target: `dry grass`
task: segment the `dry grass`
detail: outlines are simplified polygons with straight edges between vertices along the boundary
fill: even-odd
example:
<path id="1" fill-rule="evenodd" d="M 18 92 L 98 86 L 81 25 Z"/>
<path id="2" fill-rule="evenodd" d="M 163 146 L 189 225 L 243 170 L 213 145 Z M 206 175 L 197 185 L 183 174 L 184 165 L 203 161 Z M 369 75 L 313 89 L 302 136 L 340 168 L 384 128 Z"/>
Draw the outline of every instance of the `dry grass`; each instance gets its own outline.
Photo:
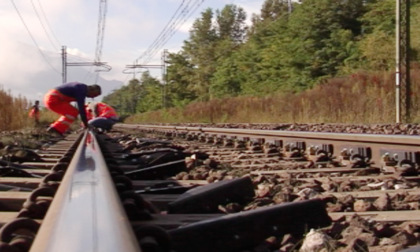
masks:
<path id="1" fill-rule="evenodd" d="M 395 75 L 391 73 L 381 73 L 375 74 L 359 73 L 343 78 L 336 78 L 328 80 L 312 89 L 298 94 L 275 94 L 265 97 L 240 97 L 221 99 L 215 99 L 206 103 L 199 102 L 190 104 L 183 108 L 175 108 L 138 114 L 128 117 L 124 122 L 131 123 L 184 123 L 188 122 L 205 123 L 370 123 L 394 123 L 396 118 L 395 85 Z M 28 115 L 31 104 L 23 97 L 14 98 L 7 92 L 0 89 L 0 131 L 7 131 L 36 126 Z M 420 66 L 411 71 L 411 116 L 409 123 L 420 123 L 419 101 L 420 97 Z M 57 114 L 44 109 L 41 113 L 40 124 L 36 127 L 45 127 L 58 118 Z M 72 126 L 76 127 L 79 122 L 75 122 Z"/>
<path id="2" fill-rule="evenodd" d="M 0 88 L 0 131 L 6 131 L 20 129 L 25 127 L 29 125 L 30 121 L 28 117 L 28 111 L 29 103 L 26 99 L 21 97 L 15 98 L 9 93 Z"/>
<path id="3" fill-rule="evenodd" d="M 19 130 L 27 128 L 44 129 L 51 123 L 57 119 L 59 115 L 46 109 L 42 109 L 40 112 L 40 123 L 36 124 L 33 118 L 30 118 L 28 114 L 30 109 L 33 104 L 29 102 L 26 98 L 20 97 L 14 97 L 8 92 L 0 88 L 0 132 L 4 131 L 8 131 Z"/>
<path id="4" fill-rule="evenodd" d="M 174 108 L 134 115 L 126 119 L 126 123 L 182 123 L 186 122 L 217 123 L 339 123 L 392 123 L 396 121 L 395 83 L 395 75 L 391 73 L 381 73 L 375 74 L 359 73 L 343 78 L 336 78 L 328 80 L 312 89 L 298 94 L 277 94 L 267 97 L 241 97 L 222 99 L 216 99 L 206 103 L 192 103 L 183 108 Z M 417 67 L 411 74 L 411 93 L 410 98 L 412 102 L 411 117 L 410 123 L 420 123 L 419 103 L 420 71 Z"/>

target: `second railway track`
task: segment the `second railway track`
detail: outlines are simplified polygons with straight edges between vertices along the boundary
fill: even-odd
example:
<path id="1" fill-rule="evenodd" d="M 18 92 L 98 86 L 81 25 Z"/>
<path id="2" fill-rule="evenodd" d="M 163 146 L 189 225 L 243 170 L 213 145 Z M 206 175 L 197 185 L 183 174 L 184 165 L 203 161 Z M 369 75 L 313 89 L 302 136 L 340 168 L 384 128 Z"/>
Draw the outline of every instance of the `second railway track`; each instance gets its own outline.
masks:
<path id="1" fill-rule="evenodd" d="M 88 131 L 78 135 L 73 135 L 38 153 L 42 159 L 35 162 L 9 163 L 13 176 L 1 177 L 0 208 L 0 251 L 299 251 L 315 251 L 316 245 L 308 245 L 312 235 L 331 251 L 400 251 L 418 246 L 420 242 L 419 136 L 398 136 L 296 132 L 140 125 L 116 125 L 114 133 L 98 134 Z"/>

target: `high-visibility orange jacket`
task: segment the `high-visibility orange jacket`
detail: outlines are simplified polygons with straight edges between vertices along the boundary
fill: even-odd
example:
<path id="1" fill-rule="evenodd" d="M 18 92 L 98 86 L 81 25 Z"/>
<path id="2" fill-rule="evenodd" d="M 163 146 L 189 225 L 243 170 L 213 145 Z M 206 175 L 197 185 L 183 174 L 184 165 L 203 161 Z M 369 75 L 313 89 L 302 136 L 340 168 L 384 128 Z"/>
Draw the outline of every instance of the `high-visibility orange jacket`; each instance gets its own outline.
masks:
<path id="1" fill-rule="evenodd" d="M 40 114 L 39 107 L 34 105 L 29 112 L 29 117 L 36 119 L 34 120 L 39 120 L 40 116 Z"/>
<path id="2" fill-rule="evenodd" d="M 87 105 L 86 103 L 85 108 L 86 117 L 88 121 L 94 118 L 92 111 L 88 103 Z"/>
<path id="3" fill-rule="evenodd" d="M 86 113 L 88 118 L 91 117 L 91 118 L 102 117 L 112 119 L 118 119 L 118 115 L 115 110 L 114 108 L 107 104 L 102 102 L 96 102 L 93 107 L 93 111 L 92 111 L 89 109 L 87 109 Z"/>
<path id="4" fill-rule="evenodd" d="M 44 103 L 46 107 L 52 111 L 57 113 L 61 115 L 61 117 L 49 126 L 61 133 L 66 132 L 70 126 L 79 114 L 79 110 L 70 104 L 71 102 L 76 101 L 79 108 L 83 108 L 87 94 L 87 85 L 82 83 L 76 82 L 70 82 L 57 87 L 49 91 L 44 97 Z M 80 116 L 84 125 L 87 125 L 87 121 L 86 117 L 85 110 L 81 109 L 80 112 Z"/>

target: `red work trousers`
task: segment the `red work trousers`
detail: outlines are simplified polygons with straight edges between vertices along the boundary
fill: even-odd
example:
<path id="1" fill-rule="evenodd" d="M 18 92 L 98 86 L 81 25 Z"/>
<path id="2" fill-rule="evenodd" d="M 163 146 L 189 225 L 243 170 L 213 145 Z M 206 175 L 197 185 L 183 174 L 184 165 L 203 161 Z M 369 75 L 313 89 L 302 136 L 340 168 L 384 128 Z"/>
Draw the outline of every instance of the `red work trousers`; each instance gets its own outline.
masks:
<path id="1" fill-rule="evenodd" d="M 79 113 L 78 109 L 71 105 L 70 102 L 75 101 L 75 99 L 71 97 L 66 96 L 62 94 L 56 90 L 50 90 L 44 97 L 44 103 L 46 107 L 52 111 L 61 115 L 62 116 L 49 126 L 52 127 L 62 134 L 67 131 L 70 126 L 74 121 L 77 117 Z"/>

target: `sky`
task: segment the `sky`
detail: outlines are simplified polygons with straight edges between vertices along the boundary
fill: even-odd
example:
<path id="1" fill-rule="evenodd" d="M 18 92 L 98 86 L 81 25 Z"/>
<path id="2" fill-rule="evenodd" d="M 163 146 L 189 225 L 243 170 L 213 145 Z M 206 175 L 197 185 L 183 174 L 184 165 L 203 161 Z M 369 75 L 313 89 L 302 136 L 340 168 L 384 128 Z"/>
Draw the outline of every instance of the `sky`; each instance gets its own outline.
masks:
<path id="1" fill-rule="evenodd" d="M 264 0 L 61 0 L 57 1 L 47 0 L 2 0 L 0 5 L 0 88 L 15 97 L 24 97 L 31 101 L 40 100 L 41 104 L 45 93 L 63 82 L 62 65 L 62 47 L 66 46 L 67 58 L 67 82 L 76 81 L 88 84 L 97 83 L 102 86 L 103 92 L 99 99 L 126 84 L 131 78 L 136 77 L 127 66 L 135 64 L 160 65 L 163 49 L 173 53 L 180 51 L 184 40 L 189 39 L 189 31 L 194 21 L 208 8 L 221 10 L 226 4 L 234 4 L 244 9 L 248 17 L 248 22 L 253 14 L 259 14 Z M 161 69 L 149 68 L 151 75 L 159 79 L 161 78 Z M 90 66 L 98 57 L 101 62 L 106 63 L 106 67 Z M 152 48 L 154 49 L 151 54 L 144 54 Z M 89 66 L 73 66 L 81 63 Z"/>

